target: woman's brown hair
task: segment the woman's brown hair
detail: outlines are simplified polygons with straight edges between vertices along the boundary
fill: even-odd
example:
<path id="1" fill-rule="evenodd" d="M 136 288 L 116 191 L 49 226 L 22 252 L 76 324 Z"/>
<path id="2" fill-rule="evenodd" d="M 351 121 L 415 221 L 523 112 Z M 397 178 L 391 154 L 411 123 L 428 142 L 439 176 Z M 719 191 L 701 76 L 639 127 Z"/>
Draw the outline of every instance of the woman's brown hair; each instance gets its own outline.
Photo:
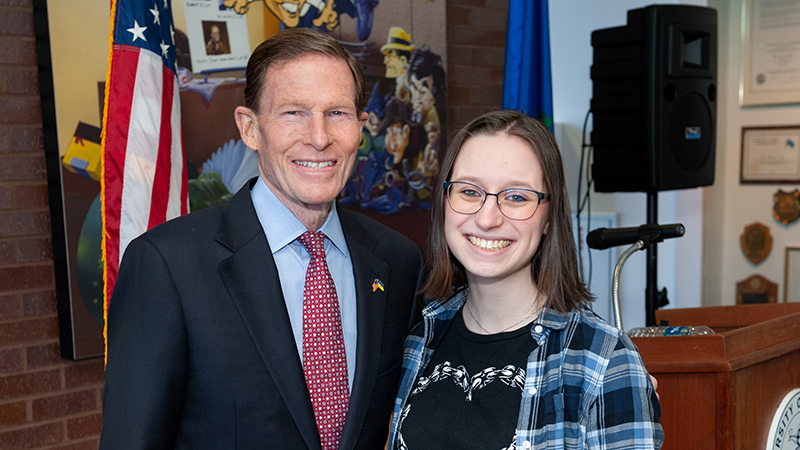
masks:
<path id="1" fill-rule="evenodd" d="M 444 217 L 446 205 L 444 182 L 449 180 L 453 166 L 465 142 L 473 136 L 503 134 L 520 138 L 529 145 L 541 164 L 544 176 L 545 192 L 549 194 L 549 231 L 542 239 L 532 259 L 532 278 L 538 290 L 546 296 L 546 306 L 561 312 L 571 311 L 593 300 L 593 296 L 588 290 L 579 275 L 576 249 L 573 234 L 570 205 L 565 181 L 561 154 L 550 130 L 535 119 L 513 109 L 487 113 L 473 120 L 453 135 L 440 171 L 444 178 L 439 180 L 435 189 L 432 208 L 432 220 L 429 241 L 429 277 L 422 290 L 429 299 L 440 299 L 449 295 L 453 289 L 460 289 L 468 285 L 465 269 L 448 248 L 444 230 Z"/>

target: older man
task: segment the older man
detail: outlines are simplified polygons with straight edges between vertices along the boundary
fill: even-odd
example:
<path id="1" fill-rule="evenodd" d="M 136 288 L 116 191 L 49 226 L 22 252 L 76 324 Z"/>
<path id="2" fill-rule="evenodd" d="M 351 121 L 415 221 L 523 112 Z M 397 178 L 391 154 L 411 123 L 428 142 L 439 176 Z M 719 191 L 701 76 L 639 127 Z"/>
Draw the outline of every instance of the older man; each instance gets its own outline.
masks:
<path id="1" fill-rule="evenodd" d="M 222 207 L 205 209 L 165 223 L 130 243 L 124 256 L 108 314 L 108 354 L 101 449 L 380 449 L 386 442 L 390 414 L 397 385 L 403 340 L 415 316 L 413 305 L 423 272 L 423 256 L 419 247 L 398 234 L 361 215 L 337 207 L 334 201 L 351 171 L 366 116 L 363 76 L 358 62 L 333 39 L 312 29 L 288 29 L 261 44 L 252 54 L 247 69 L 246 106 L 236 108 L 235 117 L 243 142 L 258 152 L 259 174 Z"/>

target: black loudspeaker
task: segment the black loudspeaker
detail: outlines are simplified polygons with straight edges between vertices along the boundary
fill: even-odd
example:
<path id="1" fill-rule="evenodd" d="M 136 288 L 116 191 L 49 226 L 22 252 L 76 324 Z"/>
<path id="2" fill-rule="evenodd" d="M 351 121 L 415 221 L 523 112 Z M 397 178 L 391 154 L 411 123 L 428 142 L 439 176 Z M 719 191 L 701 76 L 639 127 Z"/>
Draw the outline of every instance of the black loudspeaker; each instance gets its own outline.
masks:
<path id="1" fill-rule="evenodd" d="M 716 112 L 717 40 L 717 17 L 715 9 L 685 5 L 653 5 L 644 8 L 628 11 L 627 26 L 598 30 L 592 32 L 593 62 L 591 70 L 593 93 L 591 108 L 593 119 L 592 144 L 594 149 L 592 171 L 596 192 L 664 191 L 710 185 L 714 180 Z"/>

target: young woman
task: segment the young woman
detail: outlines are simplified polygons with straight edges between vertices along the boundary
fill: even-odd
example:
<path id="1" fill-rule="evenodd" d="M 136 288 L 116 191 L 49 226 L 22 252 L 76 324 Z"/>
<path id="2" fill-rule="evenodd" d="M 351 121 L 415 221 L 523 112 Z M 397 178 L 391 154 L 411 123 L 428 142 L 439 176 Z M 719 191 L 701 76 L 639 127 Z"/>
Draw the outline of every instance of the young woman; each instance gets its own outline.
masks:
<path id="1" fill-rule="evenodd" d="M 660 449 L 663 438 L 658 400 L 639 353 L 627 336 L 587 309 L 592 296 L 579 277 L 568 199 L 560 153 L 550 131 L 536 120 L 515 111 L 497 111 L 478 117 L 454 135 L 440 173 L 446 177 L 435 193 L 429 250 L 431 275 L 423 291 L 433 300 L 423 311 L 424 320 L 406 340 L 401 385 L 395 407 L 389 449 L 422 449 Z"/>

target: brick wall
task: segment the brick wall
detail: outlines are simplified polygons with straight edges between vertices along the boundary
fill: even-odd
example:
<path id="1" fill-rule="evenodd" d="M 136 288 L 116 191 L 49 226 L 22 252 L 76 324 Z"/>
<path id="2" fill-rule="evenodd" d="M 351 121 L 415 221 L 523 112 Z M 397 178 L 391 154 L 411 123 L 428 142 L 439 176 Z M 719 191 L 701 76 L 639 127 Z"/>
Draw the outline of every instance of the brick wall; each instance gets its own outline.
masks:
<path id="1" fill-rule="evenodd" d="M 98 359 L 81 362 L 66 361 L 60 358 L 46 177 L 33 22 L 32 0 L 0 0 L 0 449 L 60 449 L 80 450 L 97 449 L 101 420 L 101 398 L 103 382 L 102 361 Z"/>
<path id="2" fill-rule="evenodd" d="M 101 401 L 103 382 L 102 359 L 74 362 L 60 359 L 45 167 L 31 0 L 0 0 L 0 449 L 88 450 L 97 448 L 101 423 Z M 448 54 L 448 133 L 485 111 L 501 108 L 507 2 L 488 0 L 447 0 Z"/>
<path id="3" fill-rule="evenodd" d="M 501 108 L 505 49 L 505 38 L 508 7 L 508 0 L 447 0 L 447 56 L 448 60 L 447 111 L 447 133 L 451 133 L 470 120 L 483 113 Z"/>

